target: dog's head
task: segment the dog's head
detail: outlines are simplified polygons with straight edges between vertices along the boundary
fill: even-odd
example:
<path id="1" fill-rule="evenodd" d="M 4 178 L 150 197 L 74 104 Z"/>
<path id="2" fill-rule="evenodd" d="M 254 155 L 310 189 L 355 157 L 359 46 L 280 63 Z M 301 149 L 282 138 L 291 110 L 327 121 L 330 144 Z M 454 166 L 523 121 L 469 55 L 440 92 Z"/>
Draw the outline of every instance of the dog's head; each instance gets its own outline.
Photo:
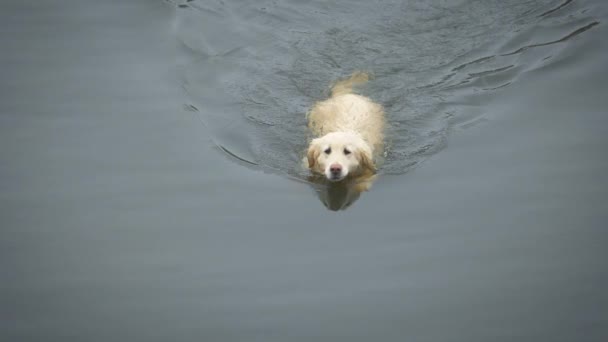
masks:
<path id="1" fill-rule="evenodd" d="M 307 152 L 308 166 L 312 171 L 324 175 L 330 182 L 338 182 L 350 176 L 357 176 L 365 174 L 372 174 L 376 171 L 372 159 L 372 150 L 368 145 L 358 134 L 349 132 L 334 132 L 313 140 L 312 141 Z"/>

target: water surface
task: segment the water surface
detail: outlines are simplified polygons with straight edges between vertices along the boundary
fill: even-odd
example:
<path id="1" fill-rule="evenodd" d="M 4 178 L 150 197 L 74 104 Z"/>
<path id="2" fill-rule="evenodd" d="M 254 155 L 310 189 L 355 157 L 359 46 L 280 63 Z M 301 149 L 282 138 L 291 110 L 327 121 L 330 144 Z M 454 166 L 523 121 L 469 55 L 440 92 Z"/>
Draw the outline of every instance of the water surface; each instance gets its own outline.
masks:
<path id="1" fill-rule="evenodd" d="M 168 341 L 605 341 L 608 336 L 607 285 L 608 160 L 605 155 L 608 133 L 606 6 L 603 1 L 488 1 L 329 2 L 264 1 L 113 2 L 51 0 L 43 3 L 26 1 L 0 4 L 1 79 L 0 88 L 0 338 L 12 341 Z M 328 83 L 358 68 L 372 72 L 377 77 L 360 91 L 385 105 L 391 125 L 386 159 L 378 182 L 347 211 L 328 212 L 305 181 L 297 165 L 307 138 L 304 115 L 311 104 L 327 95 Z"/>

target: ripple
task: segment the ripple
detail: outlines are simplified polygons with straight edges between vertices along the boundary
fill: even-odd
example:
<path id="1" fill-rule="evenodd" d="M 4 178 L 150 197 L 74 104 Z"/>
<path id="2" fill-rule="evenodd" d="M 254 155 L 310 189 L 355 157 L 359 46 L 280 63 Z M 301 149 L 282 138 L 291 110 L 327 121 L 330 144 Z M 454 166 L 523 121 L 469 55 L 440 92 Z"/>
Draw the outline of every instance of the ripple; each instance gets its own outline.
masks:
<path id="1" fill-rule="evenodd" d="M 490 60 L 496 57 L 494 56 L 485 56 L 487 57 L 482 57 L 466 63 L 460 65 L 452 69 L 452 71 L 458 71 L 463 69 L 471 65 L 482 63 Z"/>
<path id="2" fill-rule="evenodd" d="M 358 90 L 385 106 L 388 122 L 386 151 L 381 173 L 403 174 L 445 147 L 451 127 L 474 127 L 466 123 L 482 122 L 484 109 L 473 104 L 484 101 L 517 82 L 520 75 L 553 62 L 560 51 L 554 47 L 599 25 L 578 2 L 566 1 L 556 6 L 553 0 L 534 1 L 489 1 L 483 5 L 475 1 L 385 1 L 377 4 L 344 1 L 295 3 L 290 0 L 253 3 L 226 1 L 188 2 L 190 8 L 177 12 L 177 38 L 193 58 L 181 66 L 182 82 L 218 147 L 228 157 L 247 166 L 303 179 L 307 173 L 299 165 L 309 137 L 306 127 L 306 113 L 315 102 L 325 98 L 332 82 L 357 70 L 369 71 L 376 78 Z M 555 40 L 546 38 L 562 33 Z"/>
<path id="3" fill-rule="evenodd" d="M 557 11 L 570 4 L 573 0 L 567 0 L 558 6 L 543 13 L 538 16 L 539 17 L 543 17 L 548 16 L 548 15 Z"/>
<path id="4" fill-rule="evenodd" d="M 248 160 L 245 158 L 240 156 L 236 153 L 231 151 L 227 148 L 221 145 L 216 145 L 218 148 L 229 156 L 239 161 L 247 164 L 251 166 L 259 166 L 259 164 L 255 162 Z"/>
<path id="5" fill-rule="evenodd" d="M 537 47 L 546 46 L 559 43 L 564 42 L 586 31 L 599 24 L 598 20 L 588 24 L 584 26 L 557 40 L 551 41 L 549 42 L 533 44 L 522 47 L 512 52 L 501 55 L 502 56 L 508 56 L 520 53 L 529 49 Z"/>

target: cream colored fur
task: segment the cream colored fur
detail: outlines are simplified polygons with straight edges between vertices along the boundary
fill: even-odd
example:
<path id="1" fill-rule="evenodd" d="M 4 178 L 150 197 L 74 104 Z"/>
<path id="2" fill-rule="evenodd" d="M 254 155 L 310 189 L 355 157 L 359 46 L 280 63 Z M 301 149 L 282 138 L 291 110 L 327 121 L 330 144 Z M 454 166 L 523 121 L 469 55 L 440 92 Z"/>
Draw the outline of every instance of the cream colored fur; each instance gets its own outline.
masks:
<path id="1" fill-rule="evenodd" d="M 353 185 L 358 192 L 368 190 L 375 176 L 374 156 L 383 150 L 385 118 L 382 106 L 363 96 L 353 93 L 353 86 L 366 82 L 369 78 L 368 74 L 358 72 L 353 74 L 350 78 L 337 82 L 332 88 L 330 98 L 315 104 L 308 115 L 308 126 L 315 138 L 310 142 L 306 159 L 308 168 L 316 175 L 312 177 L 318 180 L 320 176 L 331 182 L 340 182 L 345 181 Z M 338 166 L 341 171 L 339 175 L 330 170 L 333 166 L 337 170 Z"/>

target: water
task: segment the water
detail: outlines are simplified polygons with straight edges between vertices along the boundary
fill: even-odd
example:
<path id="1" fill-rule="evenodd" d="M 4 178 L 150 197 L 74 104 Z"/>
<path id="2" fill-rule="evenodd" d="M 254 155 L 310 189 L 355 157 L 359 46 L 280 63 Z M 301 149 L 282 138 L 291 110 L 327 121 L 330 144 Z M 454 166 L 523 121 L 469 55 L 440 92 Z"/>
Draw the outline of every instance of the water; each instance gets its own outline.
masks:
<path id="1" fill-rule="evenodd" d="M 2 77 L 0 99 L 0 338 L 12 341 L 64 340 L 221 341 L 605 341 L 608 336 L 606 252 L 608 208 L 608 160 L 605 156 L 608 133 L 606 6 L 602 1 L 515 1 L 306 2 L 109 2 L 52 0 L 41 3 L 21 2 L 0 4 L 0 30 Z M 298 164 L 307 140 L 304 114 L 311 104 L 327 95 L 328 83 L 357 69 L 372 71 L 376 78 L 360 91 L 386 106 L 390 124 L 387 156 L 376 184 L 346 211 L 328 212 L 307 183 Z"/>
<path id="2" fill-rule="evenodd" d="M 178 40 L 194 60 L 181 66 L 183 85 L 199 108 L 215 142 L 231 157 L 264 170 L 296 175 L 306 173 L 300 167 L 301 152 L 306 146 L 305 114 L 313 102 L 327 98 L 329 83 L 356 70 L 368 70 L 376 79 L 361 91 L 386 106 L 390 125 L 386 164 L 381 168 L 382 173 L 401 174 L 444 147 L 450 127 L 476 119 L 483 111 L 469 109 L 472 99 L 462 100 L 465 95 L 487 96 L 516 81 L 518 75 L 552 64 L 551 58 L 563 47 L 555 45 L 585 32 L 598 24 L 587 7 L 579 3 L 565 4 L 562 9 L 553 1 L 495 1 L 481 5 L 472 1 L 449 2 L 403 1 L 364 2 L 310 3 L 303 5 L 291 1 L 251 3 L 213 1 L 183 4 L 177 14 Z M 210 79 L 220 87 L 208 87 Z"/>

